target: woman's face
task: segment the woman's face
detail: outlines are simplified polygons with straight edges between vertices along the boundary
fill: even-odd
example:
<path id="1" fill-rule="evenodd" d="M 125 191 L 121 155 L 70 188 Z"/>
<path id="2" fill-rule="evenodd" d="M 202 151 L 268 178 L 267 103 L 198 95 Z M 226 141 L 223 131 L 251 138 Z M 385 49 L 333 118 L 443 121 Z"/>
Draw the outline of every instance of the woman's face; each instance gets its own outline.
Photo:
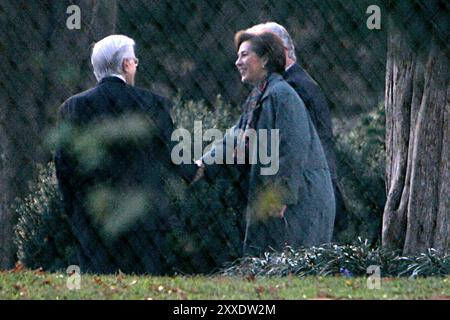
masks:
<path id="1" fill-rule="evenodd" d="M 241 43 L 241 44 L 237 53 L 238 57 L 235 64 L 241 76 L 241 82 L 248 83 L 254 85 L 263 80 L 264 80 L 267 75 L 267 71 L 264 67 L 267 62 L 267 58 L 261 58 L 251 49 L 251 45 L 250 41 L 245 41 Z"/>

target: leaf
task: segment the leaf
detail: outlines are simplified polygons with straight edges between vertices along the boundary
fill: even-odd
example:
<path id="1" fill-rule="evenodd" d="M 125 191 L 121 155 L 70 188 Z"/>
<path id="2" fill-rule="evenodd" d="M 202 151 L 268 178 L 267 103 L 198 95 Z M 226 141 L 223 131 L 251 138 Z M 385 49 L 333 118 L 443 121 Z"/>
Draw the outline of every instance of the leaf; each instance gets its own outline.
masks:
<path id="1" fill-rule="evenodd" d="M 25 269 L 24 265 L 22 263 L 18 262 L 17 262 L 14 268 L 11 272 L 14 273 L 19 273 L 24 271 Z"/>
<path id="2" fill-rule="evenodd" d="M 100 277 L 94 277 L 94 282 L 99 285 L 102 285 L 103 283 L 103 282 Z"/>

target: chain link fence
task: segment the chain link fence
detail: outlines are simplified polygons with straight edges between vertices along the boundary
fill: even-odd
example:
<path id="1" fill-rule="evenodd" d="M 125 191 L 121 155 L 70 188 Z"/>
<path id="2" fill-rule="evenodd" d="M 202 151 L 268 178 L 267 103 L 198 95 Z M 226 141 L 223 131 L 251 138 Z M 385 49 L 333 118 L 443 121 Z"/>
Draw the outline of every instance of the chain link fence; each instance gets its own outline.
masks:
<path id="1" fill-rule="evenodd" d="M 242 112 L 242 105 L 252 88 L 241 83 L 235 64 L 236 56 L 233 40 L 235 32 L 266 21 L 276 21 L 287 29 L 295 44 L 298 64 L 310 74 L 325 95 L 331 118 L 333 134 L 329 141 L 335 157 L 336 171 L 334 181 L 339 197 L 333 241 L 347 244 L 360 235 L 377 245 L 380 237 L 382 212 L 385 200 L 384 171 L 384 84 L 387 44 L 387 6 L 385 1 L 365 0 L 352 2 L 343 0 L 311 1 L 5 1 L 0 4 L 1 25 L 4 32 L 0 48 L 1 87 L 0 104 L 2 108 L 0 119 L 2 130 L 0 149 L 2 181 L 0 185 L 4 266 L 18 260 L 30 268 L 44 267 L 49 270 L 59 270 L 82 262 L 85 271 L 102 272 L 199 273 L 211 272 L 242 256 L 242 245 L 245 236 L 246 176 L 228 165 L 216 179 L 204 178 L 193 184 L 181 178 L 173 168 L 157 168 L 165 143 L 153 133 L 161 128 L 138 118 L 114 117 L 113 122 L 103 122 L 100 126 L 55 133 L 59 105 L 73 95 L 96 85 L 89 59 L 91 44 L 110 34 L 123 34 L 135 39 L 139 64 L 135 84 L 167 98 L 173 103 L 170 112 L 175 128 L 186 128 L 194 135 L 194 121 L 202 121 L 203 129 L 216 128 L 224 130 L 234 125 Z M 71 144 L 78 156 L 76 163 L 88 176 L 101 170 L 108 184 L 90 185 L 89 192 L 80 187 L 87 210 L 95 213 L 91 217 L 77 216 L 62 201 L 53 163 L 56 142 L 61 143 L 68 131 L 75 142 Z M 366 10 L 373 5 L 380 9 L 381 28 L 368 28 L 368 20 L 374 13 Z M 131 170 L 136 180 L 113 183 L 111 177 L 126 176 Z M 107 165 L 110 158 L 123 162 L 118 172 Z M 148 156 L 147 161 L 136 161 L 132 154 Z M 414 16 L 420 15 L 424 8 L 418 8 Z M 78 12 L 80 26 L 76 26 Z"/>

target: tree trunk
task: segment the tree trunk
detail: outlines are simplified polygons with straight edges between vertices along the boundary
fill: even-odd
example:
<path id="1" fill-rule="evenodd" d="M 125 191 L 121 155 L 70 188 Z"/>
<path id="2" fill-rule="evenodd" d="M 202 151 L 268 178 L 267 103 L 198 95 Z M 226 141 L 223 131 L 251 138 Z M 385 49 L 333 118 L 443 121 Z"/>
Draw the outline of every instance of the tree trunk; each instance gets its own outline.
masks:
<path id="1" fill-rule="evenodd" d="M 382 245 L 388 249 L 400 250 L 405 254 L 421 253 L 432 247 L 443 253 L 448 252 L 450 236 L 450 187 L 449 164 L 450 158 L 449 147 L 450 143 L 449 120 L 449 69 L 450 63 L 446 39 L 448 39 L 448 25 L 444 1 L 435 1 L 431 2 L 419 1 L 407 2 L 399 1 L 392 3 L 388 37 L 388 48 L 385 101 L 386 113 L 386 139 L 387 161 L 386 166 L 387 200 L 383 216 Z"/>
<path id="2" fill-rule="evenodd" d="M 90 51 L 89 47 L 92 42 L 113 32 L 116 21 L 117 1 L 102 0 L 98 1 L 82 0 L 77 3 L 81 10 L 81 30 L 69 30 L 66 26 L 66 19 L 70 16 L 66 13 L 67 7 L 72 3 L 63 1 L 1 1 L 0 12 L 5 12 L 5 18 L 0 20 L 0 26 L 4 33 L 0 50 L 0 61 L 3 71 L 0 81 L 0 97 L 0 269 L 7 269 L 13 267 L 16 259 L 14 243 L 14 229 L 16 218 L 11 207 L 16 197 L 24 197 L 28 191 L 28 184 L 35 175 L 36 164 L 51 160 L 51 153 L 45 142 L 45 132 L 55 123 L 58 107 L 69 96 L 93 84 L 95 80 L 88 67 Z"/>

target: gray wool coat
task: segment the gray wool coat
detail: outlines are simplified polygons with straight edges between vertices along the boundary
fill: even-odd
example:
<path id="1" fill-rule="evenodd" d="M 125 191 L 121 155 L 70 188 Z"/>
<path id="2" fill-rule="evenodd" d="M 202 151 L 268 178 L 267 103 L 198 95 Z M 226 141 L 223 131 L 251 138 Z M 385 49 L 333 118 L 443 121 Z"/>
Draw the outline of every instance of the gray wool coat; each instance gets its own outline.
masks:
<path id="1" fill-rule="evenodd" d="M 261 138 L 249 151 L 255 160 L 248 167 L 248 202 L 246 212 L 246 225 L 243 254 L 257 255 L 271 248 L 279 250 L 286 244 L 294 247 L 320 245 L 331 241 L 335 216 L 335 198 L 329 168 L 319 137 L 303 102 L 296 92 L 279 74 L 274 73 L 269 76 L 266 89 L 253 113 L 253 127 L 258 134 L 266 129 L 268 143 L 261 143 Z M 262 174 L 264 168 L 274 167 L 274 163 L 264 164 L 259 157 L 262 146 L 268 156 L 278 153 L 278 170 L 273 174 Z M 248 115 L 244 114 L 233 128 L 235 130 L 242 128 Z M 226 135 L 224 140 L 213 147 L 214 152 L 221 152 L 228 137 Z M 276 214 L 282 205 L 288 205 L 283 217 Z M 206 154 L 203 160 L 211 156 Z"/>

